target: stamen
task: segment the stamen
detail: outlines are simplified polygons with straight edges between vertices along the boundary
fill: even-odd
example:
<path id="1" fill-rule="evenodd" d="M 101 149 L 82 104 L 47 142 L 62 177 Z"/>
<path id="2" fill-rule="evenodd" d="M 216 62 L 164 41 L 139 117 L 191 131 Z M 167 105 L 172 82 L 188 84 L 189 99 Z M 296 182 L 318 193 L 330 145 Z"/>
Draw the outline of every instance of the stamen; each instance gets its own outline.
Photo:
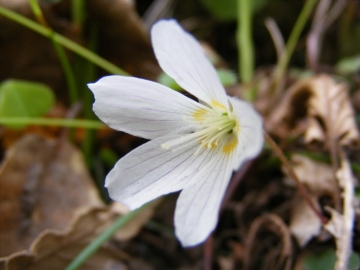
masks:
<path id="1" fill-rule="evenodd" d="M 226 111 L 226 108 L 223 109 L 222 107 L 216 106 L 216 108 L 199 109 L 192 114 L 193 119 L 199 126 L 199 130 L 189 134 L 184 135 L 180 137 L 169 141 L 161 145 L 163 149 L 172 149 L 172 151 L 176 151 L 183 148 L 195 143 L 200 144 L 194 153 L 196 156 L 202 148 L 217 148 L 220 144 L 224 144 L 224 140 L 221 139 L 231 132 L 235 132 L 238 128 L 238 124 L 233 115 L 231 111 Z"/>

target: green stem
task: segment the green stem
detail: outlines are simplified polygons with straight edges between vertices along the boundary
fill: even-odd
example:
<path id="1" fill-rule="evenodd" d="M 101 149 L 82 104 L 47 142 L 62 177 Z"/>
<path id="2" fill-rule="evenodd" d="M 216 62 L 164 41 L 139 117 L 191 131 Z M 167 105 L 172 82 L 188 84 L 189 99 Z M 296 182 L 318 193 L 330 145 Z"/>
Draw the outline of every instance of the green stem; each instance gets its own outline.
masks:
<path id="1" fill-rule="evenodd" d="M 279 85 L 280 81 L 283 77 L 286 69 L 288 65 L 290 59 L 293 53 L 299 38 L 308 19 L 314 7 L 318 0 L 307 0 L 295 24 L 293 29 L 287 42 L 286 47 L 281 56 L 279 60 L 274 74 L 274 78 L 275 86 Z"/>
<path id="2" fill-rule="evenodd" d="M 0 125 L 32 125 L 51 126 L 55 126 L 75 128 L 98 129 L 102 129 L 106 128 L 106 125 L 99 121 L 93 120 L 66 119 L 60 118 L 48 118 L 28 117 L 0 117 Z"/>
<path id="3" fill-rule="evenodd" d="M 35 17 L 38 21 L 38 22 L 46 27 L 47 27 L 47 24 L 40 7 L 37 0 L 29 0 L 30 6 L 35 16 Z"/>
<path id="4" fill-rule="evenodd" d="M 86 86 L 86 82 L 93 81 L 96 79 L 96 67 L 94 64 L 79 57 L 75 59 L 79 61 L 75 62 L 82 72 L 79 72 L 83 81 L 82 85 Z M 90 165 L 93 158 L 94 158 L 93 153 L 94 146 L 94 142 L 96 138 L 95 130 L 86 130 L 84 139 L 81 144 L 81 147 L 87 164 Z M 92 93 L 85 86 L 82 92 L 82 98 L 84 105 L 84 111 L 83 111 L 85 119 L 97 119 L 92 109 L 92 105 L 94 98 Z M 95 23 L 91 23 L 88 27 L 89 31 L 88 38 L 88 45 L 90 50 L 95 52 L 97 51 L 98 31 L 98 25 Z"/>
<path id="5" fill-rule="evenodd" d="M 139 213 L 146 209 L 150 204 L 148 203 L 137 209 L 127 214 L 120 217 L 106 230 L 102 233 L 84 249 L 73 260 L 64 270 L 76 270 L 89 258 L 108 240 L 122 227 L 130 221 Z"/>
<path id="6" fill-rule="evenodd" d="M 72 103 L 73 104 L 78 101 L 78 93 L 74 74 L 73 73 L 72 69 L 65 52 L 61 45 L 57 43 L 54 39 L 54 32 L 47 24 L 40 7 L 37 0 L 29 0 L 32 10 L 39 23 L 50 30 L 51 30 L 50 40 L 52 41 L 54 47 L 62 66 L 67 82 L 70 92 L 70 99 Z"/>
<path id="7" fill-rule="evenodd" d="M 252 80 L 254 71 L 254 53 L 252 37 L 252 15 L 251 0 L 237 0 L 238 28 L 237 36 L 237 40 L 239 55 L 239 74 L 241 79 L 243 83 L 248 83 Z"/>
<path id="8" fill-rule="evenodd" d="M 0 14 L 10 19 L 15 21 L 20 24 L 44 36 L 50 38 L 53 34 L 53 40 L 58 43 L 70 50 L 80 55 L 90 61 L 96 64 L 100 67 L 112 74 L 129 75 L 129 74 L 110 62 L 90 51 L 80 45 L 61 35 L 45 27 L 40 24 L 33 21 L 25 17 L 10 10 L 0 6 Z"/>
<path id="9" fill-rule="evenodd" d="M 55 32 L 53 30 L 53 34 L 50 38 L 52 42 L 59 59 L 62 66 L 70 93 L 70 100 L 72 104 L 75 104 L 79 99 L 78 89 L 77 86 L 75 76 L 69 61 L 66 55 L 65 51 L 61 45 L 55 41 L 54 36 Z"/>
<path id="10" fill-rule="evenodd" d="M 84 0 L 73 0 L 71 1 L 72 7 L 72 19 L 75 24 L 79 27 L 80 31 L 81 31 L 83 24 L 85 16 L 84 15 Z"/>

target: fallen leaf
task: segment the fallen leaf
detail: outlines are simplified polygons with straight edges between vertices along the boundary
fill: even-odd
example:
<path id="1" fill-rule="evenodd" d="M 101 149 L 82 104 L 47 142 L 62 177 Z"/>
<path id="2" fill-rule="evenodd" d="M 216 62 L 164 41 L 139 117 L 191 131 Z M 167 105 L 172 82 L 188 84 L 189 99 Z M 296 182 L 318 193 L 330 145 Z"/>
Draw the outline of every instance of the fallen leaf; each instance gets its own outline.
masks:
<path id="1" fill-rule="evenodd" d="M 12 254 L 5 258 L 0 258 L 0 265 L 5 263 L 7 270 L 16 270 L 25 268 L 28 270 L 37 269 L 41 270 L 54 269 L 63 269 L 90 243 L 101 233 L 109 227 L 120 217 L 129 212 L 128 209 L 119 203 L 114 203 L 110 206 L 104 207 L 94 207 L 77 214 L 71 225 L 64 231 L 49 229 L 44 230 L 33 242 L 28 251 L 23 251 Z M 123 262 L 130 259 L 128 255 L 115 247 L 110 247 L 105 243 L 97 252 L 88 259 L 80 269 L 128 269 Z M 118 241 L 126 241 L 136 236 L 143 226 L 151 217 L 160 200 L 155 200 L 143 210 L 131 219 L 114 235 L 113 240 Z"/>
<path id="2" fill-rule="evenodd" d="M 1 259 L 0 260 L 0 270 L 5 270 L 6 268 L 6 261 Z"/>
<path id="3" fill-rule="evenodd" d="M 2 261 L 6 263 L 6 270 L 18 270 L 23 269 L 32 270 L 64 269 L 71 261 L 76 256 L 99 234 L 105 230 L 119 216 L 105 207 L 103 208 L 93 208 L 82 214 L 75 220 L 68 230 L 62 232 L 57 230 L 49 229 L 42 232 L 31 245 L 29 251 L 24 251 L 13 254 L 6 258 L 2 258 Z M 113 252 L 105 245 L 86 261 L 80 269 L 127 269 L 126 265 L 120 261 L 126 259 L 127 255 L 120 252 Z"/>
<path id="4" fill-rule="evenodd" d="M 339 142 L 342 145 L 350 145 L 359 143 L 359 134 L 355 120 L 354 113 L 348 94 L 348 87 L 344 84 L 335 82 L 334 79 L 326 75 L 321 75 L 310 80 L 309 86 L 313 93 L 308 104 L 308 116 L 314 120 L 310 122 L 305 135 L 305 141 L 309 143 L 317 139 L 317 136 L 313 136 L 313 134 L 323 132 L 324 136 L 321 142 L 334 136 L 334 140 Z M 313 129 L 318 130 L 314 132 L 311 130 Z M 314 124 L 316 121 L 318 124 Z"/>
<path id="5" fill-rule="evenodd" d="M 5 256 L 20 250 L 26 249 L 39 233 L 46 229 L 55 229 L 62 230 L 68 227 L 74 215 L 78 212 L 90 207 L 103 205 L 93 182 L 88 173 L 80 152 L 68 142 L 51 140 L 37 135 L 27 135 L 20 140 L 7 151 L 6 156 L 0 168 L 0 256 Z"/>
<path id="6" fill-rule="evenodd" d="M 318 236 L 321 232 L 322 224 L 318 217 L 314 212 L 309 206 L 307 202 L 300 196 L 296 196 L 292 205 L 291 210 L 291 217 L 289 227 L 291 232 L 296 239 L 298 243 L 301 247 L 305 246 L 313 237 Z M 317 199 L 312 198 L 313 204 L 319 206 Z"/>
<path id="7" fill-rule="evenodd" d="M 331 218 L 324 226 L 325 229 L 329 232 L 337 239 L 341 238 L 344 232 L 344 219 L 342 215 L 334 209 L 330 207 L 328 207 L 324 208 L 330 213 L 331 213 Z"/>
<path id="8" fill-rule="evenodd" d="M 356 124 L 353 109 L 348 94 L 348 87 L 342 83 L 338 83 L 330 76 L 323 74 L 300 81 L 293 85 L 284 96 L 278 108 L 271 115 L 267 124 L 267 128 L 270 133 L 280 138 L 284 138 L 290 135 L 296 136 L 304 134 L 306 143 L 316 142 L 320 142 L 330 148 L 331 144 L 338 143 L 341 145 L 351 146 L 359 144 L 359 133 Z"/>
<path id="9" fill-rule="evenodd" d="M 217 259 L 217 261 L 221 270 L 233 270 L 235 266 L 235 259 L 231 256 L 226 257 L 224 256 L 219 256 Z"/>
<path id="10" fill-rule="evenodd" d="M 306 188 L 311 199 L 316 207 L 320 210 L 321 208 L 319 202 L 320 197 L 329 196 L 333 201 L 336 201 L 338 189 L 335 177 L 331 166 L 328 164 L 312 160 L 302 155 L 295 154 L 290 158 L 295 172 L 299 179 Z M 305 246 L 314 236 L 318 236 L 321 233 L 322 223 L 307 203 L 302 196 L 295 196 L 292 202 L 290 224 L 289 223 L 290 230 L 298 242 L 300 246 Z M 289 184 L 293 184 L 293 182 L 289 180 Z"/>

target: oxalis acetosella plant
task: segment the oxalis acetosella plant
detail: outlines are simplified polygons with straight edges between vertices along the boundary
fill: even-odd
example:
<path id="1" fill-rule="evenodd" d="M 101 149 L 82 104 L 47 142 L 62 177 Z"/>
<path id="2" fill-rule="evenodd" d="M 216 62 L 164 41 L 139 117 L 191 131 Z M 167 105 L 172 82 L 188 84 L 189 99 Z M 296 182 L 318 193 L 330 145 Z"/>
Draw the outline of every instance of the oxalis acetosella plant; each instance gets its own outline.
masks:
<path id="1" fill-rule="evenodd" d="M 153 25 L 151 32 L 151 39 L 155 55 L 162 69 L 184 89 L 199 99 L 197 102 L 161 84 L 138 78 L 122 76 L 107 76 L 94 83 L 89 85 L 95 96 L 94 110 L 98 117 L 111 128 L 151 140 L 121 158 L 107 176 L 105 183 L 111 198 L 124 204 L 133 210 L 162 195 L 182 190 L 177 201 L 174 220 L 176 235 L 184 247 L 194 246 L 204 241 L 216 226 L 221 203 L 233 171 L 239 169 L 245 161 L 257 157 L 263 146 L 264 138 L 261 118 L 250 104 L 242 100 L 227 96 L 214 68 L 206 57 L 202 48 L 195 38 L 183 30 L 175 20 L 162 20 Z"/>

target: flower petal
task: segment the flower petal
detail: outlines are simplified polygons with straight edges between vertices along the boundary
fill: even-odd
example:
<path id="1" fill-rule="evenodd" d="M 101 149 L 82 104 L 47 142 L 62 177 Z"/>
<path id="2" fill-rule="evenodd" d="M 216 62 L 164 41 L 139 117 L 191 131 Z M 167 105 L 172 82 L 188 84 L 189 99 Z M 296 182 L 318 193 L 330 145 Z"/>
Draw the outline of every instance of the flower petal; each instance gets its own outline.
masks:
<path id="1" fill-rule="evenodd" d="M 202 48 L 197 40 L 190 34 L 184 31 L 176 21 L 172 20 L 162 20 L 153 25 L 151 32 L 151 37 L 152 43 L 156 57 L 162 69 L 178 83 L 182 87 L 187 91 L 195 96 L 199 99 L 209 104 L 216 102 L 228 108 L 228 100 L 224 89 L 219 79 L 215 69 L 206 57 Z"/>
<path id="2" fill-rule="evenodd" d="M 234 155 L 223 155 L 219 150 L 206 167 L 204 167 L 182 191 L 178 199 L 175 212 L 175 222 L 176 236 L 184 247 L 193 246 L 203 242 L 215 228 L 217 223 L 220 206 L 232 173 Z"/>
<path id="3" fill-rule="evenodd" d="M 261 116 L 255 110 L 252 105 L 245 101 L 235 98 L 229 98 L 232 107 L 240 126 L 238 141 L 237 152 L 237 156 L 235 165 L 234 169 L 236 170 L 240 168 L 244 161 L 254 158 L 261 152 L 264 142 L 264 134 Z"/>
<path id="4" fill-rule="evenodd" d="M 209 150 L 203 148 L 196 156 L 194 153 L 199 144 L 195 142 L 175 151 L 173 150 L 165 150 L 160 145 L 176 137 L 172 135 L 153 140 L 137 148 L 118 161 L 114 168 L 107 176 L 105 185 L 108 189 L 111 198 L 126 205 L 131 209 L 136 209 L 145 203 L 165 194 L 177 191 L 183 188 L 186 184 L 197 172 L 204 164 L 207 164 L 212 157 Z"/>
<path id="5" fill-rule="evenodd" d="M 190 99 L 179 93 L 157 83 L 137 78 L 121 76 L 106 76 L 95 83 L 88 85 L 95 95 L 95 102 L 93 108 L 99 118 L 112 128 L 129 133 L 133 135 L 149 139 L 156 138 L 165 135 L 187 132 L 194 130 L 194 126 L 192 114 L 204 106 Z"/>

